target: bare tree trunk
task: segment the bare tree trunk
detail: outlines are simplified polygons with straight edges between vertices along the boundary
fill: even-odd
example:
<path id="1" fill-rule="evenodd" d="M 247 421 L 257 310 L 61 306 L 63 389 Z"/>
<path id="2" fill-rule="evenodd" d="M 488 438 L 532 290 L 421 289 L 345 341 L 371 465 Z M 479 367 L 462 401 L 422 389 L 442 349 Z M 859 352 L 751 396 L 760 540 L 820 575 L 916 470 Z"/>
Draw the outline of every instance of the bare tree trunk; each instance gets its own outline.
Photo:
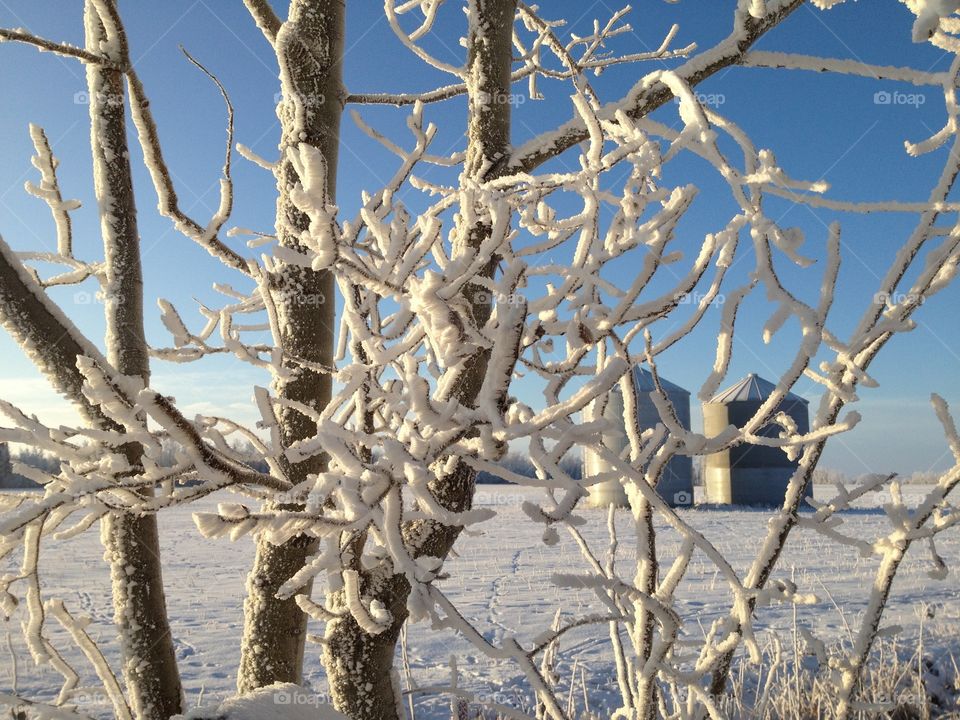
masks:
<path id="1" fill-rule="evenodd" d="M 399 694 L 399 680 L 394 665 L 396 646 L 401 628 L 407 617 L 406 601 L 411 587 L 404 575 L 383 576 L 372 573 L 361 573 L 361 595 L 380 599 L 391 614 L 393 622 L 389 629 L 377 635 L 367 633 L 346 609 L 346 601 L 342 592 L 335 593 L 329 602 L 333 608 L 342 613 L 340 617 L 327 623 L 323 655 L 323 661 L 333 702 L 337 709 L 355 720 L 401 720 L 405 717 Z"/>
<path id="2" fill-rule="evenodd" d="M 143 325 L 143 286 L 136 212 L 126 132 L 123 76 L 119 71 L 88 63 L 87 70 L 95 191 L 99 207 L 106 265 L 105 305 L 107 358 L 119 374 L 149 382 L 149 361 Z M 118 513 L 110 513 L 102 523 L 102 539 L 111 568 L 115 621 L 121 636 L 123 672 L 133 711 L 138 717 L 164 719 L 182 711 L 182 690 L 166 609 L 156 517 Z M 126 46 L 119 25 L 106 18 L 104 24 L 90 0 L 85 5 L 85 47 L 95 52 L 110 42 Z M 143 447 L 133 442 L 121 448 L 132 468 L 140 466 Z"/>
<path id="3" fill-rule="evenodd" d="M 651 720 L 656 717 L 657 703 L 656 675 L 647 668 L 653 650 L 656 616 L 647 608 L 638 602 L 637 621 L 631 632 L 631 639 L 637 658 L 633 678 L 627 678 L 624 669 L 618 667 L 621 692 L 626 707 L 635 709 L 636 717 L 641 720 Z M 628 490 L 629 504 L 636 528 L 637 546 L 637 558 L 634 585 L 649 597 L 654 597 L 657 591 L 659 568 L 656 543 L 656 530 L 653 520 L 653 508 L 645 496 L 635 488 L 632 493 Z M 619 380 L 624 403 L 623 417 L 631 450 L 631 463 L 636 462 L 642 450 L 638 412 L 638 392 L 631 372 Z M 619 626 L 614 626 L 612 633 L 615 645 L 619 645 Z M 611 525 L 611 533 L 615 532 L 614 519 L 612 515 L 608 521 Z M 610 569 L 614 571 L 614 556 L 611 552 Z M 620 649 L 616 648 L 619 666 Z"/>
<path id="4" fill-rule="evenodd" d="M 394 618 L 390 628 L 376 636 L 366 633 L 348 611 L 327 624 L 323 655 L 324 664 L 336 708 L 355 720 L 400 720 L 403 716 L 394 664 L 396 642 L 407 616 L 406 600 L 411 588 L 405 576 L 384 574 L 382 567 L 361 573 L 361 596 L 379 599 Z M 477 180 L 489 180 L 496 176 L 492 168 L 503 168 L 510 151 L 510 106 L 513 26 L 517 0 L 476 0 L 476 15 L 468 41 L 469 105 L 468 147 L 465 172 Z M 457 513 L 471 508 L 475 485 L 475 470 L 459 461 L 448 475 L 431 481 L 430 490 L 442 506 Z M 404 528 L 404 536 L 417 555 L 446 557 L 462 529 L 422 520 Z M 466 360 L 459 383 L 452 383 L 456 400 L 469 407 L 475 403 L 487 371 L 490 349 L 482 349 Z M 491 302 L 478 286 L 470 285 L 463 291 L 471 306 L 476 327 L 482 327 L 491 315 Z M 493 232 L 489 222 L 481 222 L 461 235 L 475 249 Z M 341 590 L 328 600 L 335 609 L 343 609 L 347 604 Z M 485 272 L 492 278 L 497 262 L 493 258 Z M 475 215 L 483 219 L 489 214 L 480 207 Z"/>
<path id="5" fill-rule="evenodd" d="M 277 28 L 274 42 L 280 67 L 283 97 L 278 109 L 282 130 L 280 146 L 281 160 L 276 170 L 278 192 L 276 228 L 281 246 L 303 251 L 300 234 L 309 228 L 309 219 L 293 202 L 292 190 L 300 180 L 289 156 L 303 143 L 318 149 L 326 165 L 327 196 L 335 197 L 339 134 L 344 94 L 341 75 L 344 26 L 344 0 L 292 0 L 288 20 Z M 256 558 L 248 579 L 238 689 L 242 693 L 276 682 L 297 682 L 301 680 L 307 617 L 293 599 L 277 599 L 276 592 L 317 551 L 316 541 L 300 535 L 280 545 L 272 545 L 264 539 L 258 539 Z M 289 377 L 274 380 L 277 397 L 302 403 L 320 412 L 331 398 L 331 376 L 313 368 L 332 366 L 335 337 L 334 299 L 335 287 L 331 273 L 281 263 L 269 281 L 279 323 L 276 344 L 282 348 Z M 294 409 L 282 408 L 278 414 L 283 448 L 315 435 L 316 423 Z M 289 480 L 296 485 L 324 469 L 327 460 L 322 456 L 297 463 L 284 463 Z M 297 361 L 308 361 L 309 369 Z"/>
<path id="6" fill-rule="evenodd" d="M 863 670 L 867 663 L 872 649 L 897 571 L 910 545 L 910 541 L 904 541 L 899 545 L 886 552 L 876 573 L 870 600 L 864 614 L 863 624 L 855 642 L 849 666 L 843 670 L 839 691 L 835 717 L 839 720 L 847 720 L 853 711 L 854 699 L 861 683 Z"/>
<path id="7" fill-rule="evenodd" d="M 649 596 L 654 598 L 657 589 L 658 567 L 656 548 L 656 532 L 653 521 L 652 506 L 639 492 L 635 502 L 630 504 L 638 529 L 637 572 L 635 580 L 636 586 Z M 652 720 L 656 717 L 657 707 L 657 693 L 656 674 L 645 673 L 645 666 L 649 661 L 652 653 L 656 618 L 652 612 L 642 607 L 639 612 L 638 627 L 637 631 L 639 635 L 636 700 L 637 704 L 637 717 L 641 720 Z"/>

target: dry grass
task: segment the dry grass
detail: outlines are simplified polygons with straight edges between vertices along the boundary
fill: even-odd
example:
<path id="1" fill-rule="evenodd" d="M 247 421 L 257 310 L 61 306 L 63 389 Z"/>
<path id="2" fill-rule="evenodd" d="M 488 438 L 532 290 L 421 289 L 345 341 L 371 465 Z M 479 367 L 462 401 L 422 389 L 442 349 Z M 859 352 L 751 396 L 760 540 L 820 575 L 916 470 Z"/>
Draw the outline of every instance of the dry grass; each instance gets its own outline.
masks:
<path id="1" fill-rule="evenodd" d="M 932 658 L 923 654 L 922 644 L 910 650 L 897 645 L 897 640 L 879 640 L 871 662 L 865 671 L 859 699 L 862 709 L 853 716 L 858 720 L 911 720 L 960 719 L 960 674 L 956 658 L 952 655 Z M 730 693 L 717 702 L 729 720 L 830 720 L 836 705 L 835 674 L 829 667 L 820 667 L 815 657 L 795 655 L 801 662 L 773 662 L 769 653 L 760 667 L 743 662 L 736 665 L 730 684 Z M 586 701 L 584 684 L 578 679 L 565 694 L 572 717 L 582 720 L 607 720 L 609 715 L 583 711 Z M 453 720 L 508 720 L 506 716 L 489 709 L 463 702 Z M 669 697 L 666 704 L 671 713 L 664 718 L 685 718 Z M 533 716 L 532 709 L 521 702 L 516 706 L 518 711 Z"/>
<path id="2" fill-rule="evenodd" d="M 878 642 L 871 662 L 864 672 L 858 699 L 862 709 L 853 716 L 858 720 L 927 720 L 935 718 L 960 718 L 960 707 L 957 703 L 960 692 L 960 675 L 955 658 L 951 655 L 935 659 L 923 655 L 921 646 L 906 652 L 893 639 Z M 727 706 L 730 717 L 739 720 L 827 720 L 832 717 L 836 701 L 837 674 L 832 669 L 816 667 L 816 658 L 807 657 L 797 667 L 795 663 L 759 670 L 745 663 L 738 667 Z"/>

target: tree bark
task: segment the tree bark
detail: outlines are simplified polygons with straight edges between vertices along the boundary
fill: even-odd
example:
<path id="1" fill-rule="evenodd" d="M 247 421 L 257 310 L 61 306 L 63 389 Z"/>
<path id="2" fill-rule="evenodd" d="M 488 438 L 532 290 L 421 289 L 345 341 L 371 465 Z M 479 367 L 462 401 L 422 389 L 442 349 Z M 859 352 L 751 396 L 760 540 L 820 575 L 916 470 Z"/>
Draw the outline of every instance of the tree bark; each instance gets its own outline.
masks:
<path id="1" fill-rule="evenodd" d="M 82 392 L 84 378 L 77 366 L 77 358 L 81 356 L 92 358 L 99 364 L 107 365 L 106 361 L 97 348 L 88 343 L 27 271 L 9 246 L 0 237 L 0 322 L 18 345 L 25 349 L 31 361 L 48 379 L 54 388 L 69 399 L 92 426 L 101 429 L 120 432 L 122 428 L 104 415 L 99 406 L 92 403 Z"/>
<path id="2" fill-rule="evenodd" d="M 126 132 L 123 76 L 119 71 L 88 63 L 87 70 L 95 192 L 99 206 L 106 267 L 105 307 L 107 359 L 119 374 L 149 382 L 149 361 L 143 323 L 143 288 L 137 220 Z M 138 718 L 165 719 L 182 711 L 182 689 L 166 608 L 156 516 L 113 512 L 102 521 L 101 536 L 111 568 L 115 621 L 121 637 L 123 673 L 132 709 Z M 112 30 L 108 33 L 92 2 L 85 4 L 85 47 L 94 52 L 113 42 L 118 49 L 126 45 L 119 25 L 108 22 Z M 142 463 L 142 445 L 131 443 L 119 448 L 134 469 Z"/>
<path id="3" fill-rule="evenodd" d="M 366 572 L 360 571 L 362 596 L 379 599 L 393 616 L 390 628 L 376 636 L 366 633 L 348 611 L 327 623 L 323 654 L 324 664 L 336 709 L 356 720 L 401 720 L 404 715 L 398 693 L 399 686 L 394 668 L 395 646 L 407 614 L 406 602 L 411 588 L 405 576 L 393 574 L 381 567 Z M 476 16 L 468 41 L 468 114 L 468 145 L 465 173 L 478 181 L 496 178 L 496 167 L 504 168 L 510 149 L 512 38 L 516 0 L 476 0 Z M 440 505 L 457 512 L 471 508 L 475 485 L 475 471 L 465 463 L 457 461 L 451 473 L 431 481 L 430 488 Z M 404 536 L 415 555 L 446 557 L 462 529 L 423 520 L 404 527 Z M 467 407 L 473 407 L 486 375 L 490 351 L 482 348 L 466 361 L 453 396 Z M 482 327 L 491 315 L 491 301 L 473 284 L 464 290 L 477 326 Z M 478 248 L 493 230 L 489 223 L 481 222 L 459 235 L 474 248 Z M 327 600 L 334 609 L 343 611 L 347 604 L 341 590 Z M 497 263 L 493 258 L 485 272 L 492 277 Z M 477 208 L 477 217 L 487 217 L 483 208 Z"/>
<path id="4" fill-rule="evenodd" d="M 276 229 L 280 245 L 302 251 L 301 233 L 309 228 L 309 218 L 295 206 L 291 191 L 300 180 L 288 155 L 304 143 L 317 148 L 326 163 L 327 196 L 335 197 L 340 122 L 344 95 L 341 70 L 345 6 L 343 0 L 292 0 L 288 20 L 277 28 L 274 44 L 281 71 L 282 98 L 277 110 L 281 123 L 280 161 L 275 172 L 278 191 Z M 257 542 L 256 558 L 248 579 L 238 689 L 242 693 L 277 682 L 301 681 L 307 618 L 294 599 L 278 599 L 275 592 L 318 550 L 316 541 L 300 535 L 280 545 L 272 545 L 261 537 Z M 296 360 L 307 360 L 312 366 L 332 367 L 335 338 L 334 297 L 335 287 L 331 272 L 278 263 L 278 269 L 269 280 L 279 323 L 275 340 L 284 353 L 284 367 L 290 375 L 274 380 L 274 391 L 280 399 L 296 401 L 321 412 L 331 398 L 331 375 L 301 366 Z M 316 434 L 316 423 L 294 409 L 282 408 L 278 413 L 283 449 Z M 281 462 L 294 486 L 326 468 L 326 457 L 320 456 L 298 463 Z M 303 507 L 293 503 L 283 507 Z"/>

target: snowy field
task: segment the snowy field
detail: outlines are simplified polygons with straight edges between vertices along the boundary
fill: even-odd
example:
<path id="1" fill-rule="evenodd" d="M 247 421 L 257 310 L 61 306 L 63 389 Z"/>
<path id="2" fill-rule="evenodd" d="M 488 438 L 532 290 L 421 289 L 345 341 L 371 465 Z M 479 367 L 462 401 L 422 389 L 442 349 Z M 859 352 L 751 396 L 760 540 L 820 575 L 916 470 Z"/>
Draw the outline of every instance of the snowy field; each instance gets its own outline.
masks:
<path id="1" fill-rule="evenodd" d="M 552 571 L 576 572 L 585 568 L 575 544 L 565 534 L 554 548 L 543 545 L 540 531 L 525 518 L 519 504 L 533 493 L 509 486 L 480 486 L 478 504 L 497 507 L 498 516 L 484 525 L 483 534 L 460 539 L 456 556 L 446 566 L 451 576 L 442 587 L 483 634 L 496 642 L 513 635 L 525 644 L 550 625 L 559 606 L 566 620 L 600 610 L 591 593 L 559 589 L 549 584 Z M 198 507 L 164 512 L 161 523 L 168 601 L 189 706 L 212 703 L 232 693 L 241 629 L 245 577 L 252 558 L 252 543 L 204 540 L 195 529 L 189 514 Z M 857 628 L 877 563 L 810 532 L 797 530 L 789 542 L 779 577 L 794 577 L 802 591 L 815 594 L 819 602 L 798 608 L 795 621 L 828 642 L 846 639 Z M 899 643 L 912 649 L 922 632 L 925 653 L 934 656 L 960 651 L 960 588 L 955 567 L 944 582 L 927 577 L 931 565 L 925 546 L 915 545 L 900 572 L 884 625 L 902 625 Z M 462 639 L 418 625 L 409 629 L 408 654 L 410 677 L 419 688 L 447 682 L 451 655 L 455 655 L 462 683 L 489 700 L 524 705 L 524 691 L 516 668 L 487 660 Z M 95 530 L 68 544 L 48 543 L 43 584 L 48 597 L 62 597 L 73 612 L 91 616 L 90 634 L 100 639 L 109 657 L 117 657 L 111 624 L 109 578 Z M 746 569 L 765 528 L 768 512 L 745 509 L 693 509 L 679 511 L 723 552 L 740 573 Z M 593 703 L 611 696 L 615 682 L 605 626 L 594 626 L 564 636 L 560 675 L 589 687 Z M 678 594 L 687 636 L 699 639 L 712 620 L 730 610 L 728 593 L 713 567 L 698 554 Z M 54 672 L 35 670 L 19 637 L 18 617 L 0 628 L 11 639 L 0 646 L 0 696 L 16 689 L 28 697 L 51 698 L 59 682 Z M 847 531 L 873 538 L 890 529 L 882 507 L 883 495 L 865 497 L 857 509 L 845 513 Z M 787 643 L 795 630 L 793 606 L 773 606 L 759 610 L 757 627 L 777 631 Z M 607 547 L 606 512 L 583 510 L 589 521 L 583 533 L 600 553 Z M 417 714 L 420 719 L 449 717 L 448 704 L 427 692 L 417 695 Z M 937 549 L 950 566 L 960 561 L 960 528 L 942 534 Z M 307 681 L 314 688 L 318 702 L 325 698 L 317 648 L 308 648 Z M 628 513 L 620 513 L 622 566 L 625 571 L 633 545 Z M 665 530 L 657 539 L 661 559 L 668 563 L 678 544 L 677 536 Z M 109 709 L 91 692 L 87 713 L 109 717 Z M 817 497 L 828 498 L 833 488 L 817 487 Z M 917 488 L 906 488 L 907 499 L 919 497 Z M 201 506 L 212 510 L 217 500 L 209 498 Z M 9 561 L 3 572 L 16 569 Z"/>

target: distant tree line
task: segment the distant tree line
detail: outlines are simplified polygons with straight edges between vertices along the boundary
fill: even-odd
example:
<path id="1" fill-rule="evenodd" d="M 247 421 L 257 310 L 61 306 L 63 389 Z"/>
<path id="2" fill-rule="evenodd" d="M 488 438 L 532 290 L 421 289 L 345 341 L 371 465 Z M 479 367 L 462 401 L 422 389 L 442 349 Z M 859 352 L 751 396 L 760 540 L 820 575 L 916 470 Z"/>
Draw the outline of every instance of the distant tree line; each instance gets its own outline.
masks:
<path id="1" fill-rule="evenodd" d="M 813 474 L 813 482 L 817 484 L 832 485 L 841 484 L 846 486 L 860 484 L 866 476 L 855 476 L 835 469 L 819 468 Z M 909 485 L 935 485 L 943 473 L 934 471 L 915 471 L 909 474 L 896 474 L 896 479 L 899 483 Z M 871 473 L 875 475 L 884 473 Z"/>
<path id="2" fill-rule="evenodd" d="M 13 471 L 13 460 L 9 446 L 5 443 L 0 443 L 0 489 L 25 489 L 38 487 L 33 481 Z M 55 458 L 31 449 L 20 452 L 16 459 L 19 462 L 44 469 L 51 468 L 55 470 L 59 470 L 59 463 Z"/>
<path id="3" fill-rule="evenodd" d="M 60 460 L 53 455 L 31 448 L 21 449 L 13 456 L 7 444 L 0 442 L 0 488 L 9 489 L 33 488 L 38 486 L 34 481 L 14 472 L 13 467 L 14 461 L 48 474 L 55 475 L 60 471 Z M 501 462 L 503 467 L 522 476 L 531 478 L 536 476 L 536 469 L 529 459 L 518 453 L 509 453 Z M 257 458 L 253 446 L 246 442 L 234 444 L 233 450 L 243 457 L 248 464 L 263 472 L 267 472 L 268 468 L 265 462 Z M 176 443 L 164 441 L 158 464 L 163 467 L 173 467 L 176 463 L 176 458 L 179 448 Z M 564 471 L 574 477 L 579 478 L 581 474 L 580 459 L 569 455 L 559 463 Z M 506 482 L 489 472 L 479 472 L 477 479 L 477 483 L 501 484 Z"/>
<path id="4" fill-rule="evenodd" d="M 26 489 L 39 487 L 37 482 L 14 471 L 14 464 L 18 463 L 50 475 L 57 475 L 60 471 L 60 459 L 53 455 L 33 448 L 22 448 L 13 455 L 7 443 L 0 443 L 0 489 Z M 234 451 L 243 458 L 246 463 L 264 473 L 268 470 L 267 464 L 257 457 L 253 447 L 247 441 L 233 445 Z M 158 464 L 162 467 L 173 467 L 176 463 L 176 457 L 181 448 L 175 443 L 168 441 L 163 442 Z"/>
<path id="5" fill-rule="evenodd" d="M 526 456 L 510 451 L 499 463 L 500 466 L 509 471 L 528 478 L 534 478 L 537 474 L 536 468 Z M 580 479 L 582 474 L 581 459 L 575 455 L 566 455 L 559 463 L 562 470 L 575 479 Z M 475 480 L 479 484 L 507 484 L 505 480 L 489 472 L 479 471 Z"/>
<path id="6" fill-rule="evenodd" d="M 60 460 L 54 456 L 32 448 L 25 448 L 12 455 L 7 444 L 0 442 L 0 489 L 20 489 L 38 487 L 34 481 L 14 472 L 13 467 L 14 462 L 54 475 L 60 471 Z M 819 468 L 813 474 L 813 483 L 825 485 L 856 485 L 861 478 L 835 469 Z M 509 471 L 528 478 L 536 477 L 536 468 L 526 456 L 511 451 L 500 461 L 500 465 Z M 266 463 L 258 457 L 256 451 L 250 443 L 243 441 L 233 445 L 234 451 L 253 467 L 263 472 L 269 471 Z M 916 471 L 908 475 L 898 475 L 896 479 L 903 484 L 918 485 L 936 484 L 939 475 L 935 472 Z M 163 442 L 159 463 L 163 467 L 174 467 L 179 449 L 175 442 Z M 569 454 L 560 461 L 560 467 L 572 477 L 579 479 L 582 474 L 581 459 Z M 477 482 L 481 484 L 506 484 L 504 480 L 489 472 L 482 471 L 477 474 Z M 700 463 L 694 462 L 694 485 L 702 485 L 702 470 Z"/>

